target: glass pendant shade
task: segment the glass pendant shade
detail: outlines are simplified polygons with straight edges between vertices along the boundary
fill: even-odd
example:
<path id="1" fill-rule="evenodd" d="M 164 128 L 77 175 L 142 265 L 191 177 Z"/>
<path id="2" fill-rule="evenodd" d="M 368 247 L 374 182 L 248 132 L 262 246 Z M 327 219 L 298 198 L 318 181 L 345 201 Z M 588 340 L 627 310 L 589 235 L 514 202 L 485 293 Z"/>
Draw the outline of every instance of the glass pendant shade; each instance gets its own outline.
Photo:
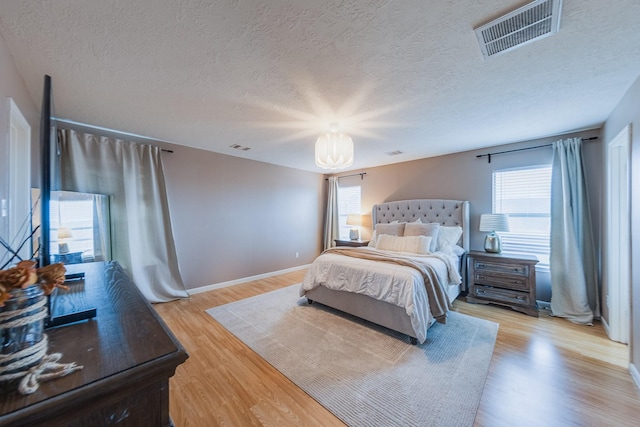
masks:
<path id="1" fill-rule="evenodd" d="M 353 164 L 354 156 L 354 145 L 352 139 L 344 133 L 332 132 L 320 136 L 316 142 L 315 147 L 315 162 L 318 167 L 325 169 L 340 169 L 348 167 Z"/>

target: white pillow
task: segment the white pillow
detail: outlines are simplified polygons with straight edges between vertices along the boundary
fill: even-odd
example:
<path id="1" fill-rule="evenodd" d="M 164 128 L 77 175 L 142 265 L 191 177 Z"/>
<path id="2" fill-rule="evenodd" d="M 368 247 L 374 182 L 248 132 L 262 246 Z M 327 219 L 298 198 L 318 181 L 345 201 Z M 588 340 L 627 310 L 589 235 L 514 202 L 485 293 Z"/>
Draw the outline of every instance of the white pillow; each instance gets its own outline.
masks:
<path id="1" fill-rule="evenodd" d="M 403 236 L 404 233 L 405 223 L 391 223 L 387 224 L 381 223 L 380 224 L 376 224 L 375 229 L 377 235 L 385 234 L 395 236 Z"/>
<path id="2" fill-rule="evenodd" d="M 419 223 L 406 223 L 404 231 L 404 236 L 421 236 L 419 235 L 430 237 L 432 238 L 431 242 L 430 251 L 432 252 L 436 251 L 437 243 L 437 238 L 440 225 L 439 223 L 429 223 L 425 224 Z"/>
<path id="3" fill-rule="evenodd" d="M 450 245 L 456 245 L 462 234 L 462 228 L 459 226 L 441 226 L 438 231 L 437 244 L 437 251 L 443 251 L 448 249 Z"/>
<path id="4" fill-rule="evenodd" d="M 398 252 L 405 252 L 417 254 L 428 254 L 430 253 L 429 249 L 432 238 L 425 236 L 411 236 L 403 237 L 380 234 L 377 239 L 376 244 L 376 249 Z"/>

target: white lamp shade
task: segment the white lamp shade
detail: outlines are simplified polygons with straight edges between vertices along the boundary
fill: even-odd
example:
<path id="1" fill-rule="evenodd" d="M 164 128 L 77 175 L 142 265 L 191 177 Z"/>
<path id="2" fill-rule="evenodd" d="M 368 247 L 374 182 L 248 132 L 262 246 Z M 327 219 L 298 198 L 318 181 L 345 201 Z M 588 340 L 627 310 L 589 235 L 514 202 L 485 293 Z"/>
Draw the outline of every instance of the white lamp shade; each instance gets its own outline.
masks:
<path id="1" fill-rule="evenodd" d="M 509 232 L 509 227 L 508 216 L 505 214 L 483 214 L 481 215 L 479 231 L 484 232 Z"/>
<path id="2" fill-rule="evenodd" d="M 68 239 L 73 237 L 73 235 L 71 229 L 69 228 L 63 227 L 65 228 L 59 228 L 58 231 L 58 239 Z"/>
<path id="3" fill-rule="evenodd" d="M 354 226 L 358 226 L 362 225 L 362 215 L 356 214 L 348 214 L 346 224 L 349 225 Z"/>
<path id="4" fill-rule="evenodd" d="M 329 169 L 334 170 L 348 167 L 353 164 L 354 156 L 354 145 L 352 139 L 347 135 L 343 133 L 331 132 L 333 133 L 327 133 L 319 137 L 315 145 L 315 161 L 316 165 L 324 169 Z"/>

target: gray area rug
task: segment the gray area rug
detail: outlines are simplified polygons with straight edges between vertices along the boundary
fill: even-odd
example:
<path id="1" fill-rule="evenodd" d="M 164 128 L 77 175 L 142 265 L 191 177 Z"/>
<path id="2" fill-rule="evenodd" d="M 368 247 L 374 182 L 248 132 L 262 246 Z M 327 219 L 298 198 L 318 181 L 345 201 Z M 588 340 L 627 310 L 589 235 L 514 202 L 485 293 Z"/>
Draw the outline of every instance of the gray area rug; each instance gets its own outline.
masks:
<path id="1" fill-rule="evenodd" d="M 498 324 L 453 312 L 448 315 L 447 325 L 435 324 L 429 329 L 424 345 L 410 345 L 406 336 L 318 304 L 308 305 L 305 298 L 298 297 L 300 284 L 207 310 L 211 316 L 293 382 L 349 426 L 472 426 L 481 397 L 497 335 Z"/>

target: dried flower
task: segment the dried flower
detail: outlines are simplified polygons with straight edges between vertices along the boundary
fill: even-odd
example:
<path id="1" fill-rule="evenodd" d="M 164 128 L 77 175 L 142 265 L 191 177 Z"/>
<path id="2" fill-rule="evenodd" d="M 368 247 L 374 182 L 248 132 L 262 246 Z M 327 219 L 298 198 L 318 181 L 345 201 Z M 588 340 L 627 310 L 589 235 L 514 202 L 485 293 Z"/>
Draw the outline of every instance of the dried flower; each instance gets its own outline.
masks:
<path id="1" fill-rule="evenodd" d="M 35 269 L 35 262 L 31 261 L 22 261 L 17 265 L 10 269 L 4 271 L 0 271 L 0 283 L 6 288 L 24 288 L 36 283 L 38 279 L 37 273 Z"/>
<path id="2" fill-rule="evenodd" d="M 10 298 L 10 291 L 13 289 L 24 288 L 39 283 L 45 294 L 48 295 L 57 287 L 64 289 L 69 289 L 64 285 L 66 269 L 62 263 L 52 264 L 48 266 L 37 269 L 35 268 L 36 262 L 32 261 L 21 261 L 14 267 L 7 270 L 0 270 L 0 307 L 4 306 L 4 302 Z"/>
<path id="3" fill-rule="evenodd" d="M 64 285 L 66 269 L 62 263 L 57 263 L 37 269 L 40 285 L 47 296 L 57 287 L 68 290 L 69 288 Z"/>
<path id="4" fill-rule="evenodd" d="M 2 285 L 0 283 L 0 307 L 3 307 L 6 300 L 9 299 L 10 295 L 8 290 Z M 0 273 L 2 273 L 1 270 Z"/>

